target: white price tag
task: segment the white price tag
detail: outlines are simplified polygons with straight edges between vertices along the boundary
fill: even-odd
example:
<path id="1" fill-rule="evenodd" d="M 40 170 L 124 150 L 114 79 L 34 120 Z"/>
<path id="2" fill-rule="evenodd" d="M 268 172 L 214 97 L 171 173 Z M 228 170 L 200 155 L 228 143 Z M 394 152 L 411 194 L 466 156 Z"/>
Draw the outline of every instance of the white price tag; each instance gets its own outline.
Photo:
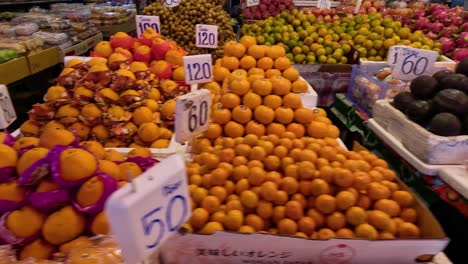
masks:
<path id="1" fill-rule="evenodd" d="M 318 0 L 317 3 L 317 7 L 320 9 L 331 9 L 331 1 L 329 0 Z"/>
<path id="2" fill-rule="evenodd" d="M 164 6 L 169 7 L 175 7 L 179 5 L 181 0 L 162 0 Z"/>
<path id="3" fill-rule="evenodd" d="M 390 47 L 387 56 L 387 62 L 390 67 L 391 67 L 395 66 L 398 59 L 399 50 L 402 48 L 408 47 L 409 46 L 399 45 L 395 45 Z"/>
<path id="4" fill-rule="evenodd" d="M 17 119 L 17 116 L 10 96 L 7 87 L 4 85 L 0 85 L 0 129 L 5 129 Z"/>
<path id="5" fill-rule="evenodd" d="M 408 47 L 404 47 L 398 51 L 398 55 L 397 61 L 393 69 L 392 76 L 398 79 L 405 80 L 412 80 L 417 77 L 423 75 L 431 75 L 431 70 L 438 57 L 438 53 L 434 51 L 425 50 Z"/>
<path id="6" fill-rule="evenodd" d="M 358 14 L 359 11 L 362 4 L 362 0 L 358 0 L 356 3 L 355 9 L 354 10 L 354 14 Z"/>
<path id="7" fill-rule="evenodd" d="M 211 54 L 205 54 L 201 55 L 183 56 L 184 65 L 185 79 L 185 83 L 190 84 L 194 84 L 208 82 L 212 81 L 212 58 Z"/>
<path id="8" fill-rule="evenodd" d="M 247 0 L 246 2 L 246 6 L 249 7 L 255 6 L 259 5 L 260 0 Z"/>
<path id="9" fill-rule="evenodd" d="M 200 48 L 217 48 L 218 44 L 218 26 L 213 25 L 197 24 L 196 27 L 196 46 Z"/>
<path id="10" fill-rule="evenodd" d="M 211 106 L 211 93 L 206 89 L 202 89 L 184 95 L 177 98 L 176 104 L 175 131 L 175 138 L 177 142 L 182 143 L 187 142 L 192 137 L 204 131 L 208 128 L 210 118 Z"/>
<path id="11" fill-rule="evenodd" d="M 145 259 L 154 252 L 175 232 L 184 224 L 191 214 L 190 198 L 187 185 L 185 165 L 184 161 L 179 155 L 175 154 L 163 160 L 158 164 L 133 180 L 132 184 L 128 184 L 112 194 L 106 203 L 105 212 L 109 220 L 112 232 L 118 244 L 122 251 L 125 263 L 137 263 Z"/>
<path id="12" fill-rule="evenodd" d="M 146 28 L 150 27 L 158 33 L 160 33 L 160 21 L 159 16 L 151 16 L 141 15 L 137 15 L 136 18 L 136 24 L 137 36 L 140 37 L 140 36 L 146 29 Z"/>

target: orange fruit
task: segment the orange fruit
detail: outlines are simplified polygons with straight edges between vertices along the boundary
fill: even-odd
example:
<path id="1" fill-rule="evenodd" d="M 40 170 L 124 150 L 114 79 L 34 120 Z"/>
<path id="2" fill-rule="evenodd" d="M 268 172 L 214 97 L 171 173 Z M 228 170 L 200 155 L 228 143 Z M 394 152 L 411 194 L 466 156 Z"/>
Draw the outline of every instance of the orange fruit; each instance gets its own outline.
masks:
<path id="1" fill-rule="evenodd" d="M 284 78 L 281 76 L 275 76 L 270 78 L 272 85 L 272 89 L 274 94 L 282 96 L 284 96 L 291 92 L 291 83 L 288 79 Z"/>
<path id="2" fill-rule="evenodd" d="M 366 215 L 367 217 L 366 211 L 362 208 L 357 206 L 353 206 L 346 211 L 346 221 L 350 224 L 356 226 L 362 224 L 366 222 Z"/>
<path id="3" fill-rule="evenodd" d="M 268 182 L 268 181 L 271 182 L 276 183 L 274 184 L 279 185 L 281 183 L 282 179 L 282 175 L 278 172 L 274 171 L 269 171 L 271 172 L 267 172 L 265 181 Z"/>
<path id="4" fill-rule="evenodd" d="M 268 57 L 264 57 L 260 59 L 259 59 L 256 66 L 264 70 L 272 69 L 274 65 L 274 60 Z"/>
<path id="5" fill-rule="evenodd" d="M 217 168 L 211 171 L 211 185 L 214 186 L 220 186 L 224 185 L 229 176 L 229 172 L 226 169 L 222 168 Z"/>
<path id="6" fill-rule="evenodd" d="M 285 213 L 286 217 L 287 217 L 294 220 L 298 220 L 303 217 L 303 208 L 301 204 L 299 202 L 295 201 L 288 201 L 285 205 Z"/>
<path id="7" fill-rule="evenodd" d="M 333 212 L 333 213 L 327 216 L 326 221 L 328 227 L 334 230 L 338 230 L 345 227 L 346 225 L 346 219 L 344 215 L 340 212 Z"/>
<path id="8" fill-rule="evenodd" d="M 271 92 L 273 88 L 272 83 L 270 80 L 263 78 L 261 79 L 255 80 L 252 84 L 252 90 L 257 94 L 263 96 L 269 95 Z"/>
<path id="9" fill-rule="evenodd" d="M 368 173 L 359 171 L 358 171 L 354 173 L 354 178 L 353 187 L 357 189 L 358 190 L 365 190 L 367 189 L 369 184 L 371 181 L 371 179 Z"/>
<path id="10" fill-rule="evenodd" d="M 282 76 L 282 74 L 280 70 L 274 69 L 269 69 L 265 71 L 265 78 L 271 78 L 275 76 Z"/>
<path id="11" fill-rule="evenodd" d="M 261 105 L 254 110 L 254 114 L 255 120 L 265 125 L 269 124 L 274 120 L 275 116 L 275 112 L 271 108 Z"/>
<path id="12" fill-rule="evenodd" d="M 261 59 L 261 58 L 265 57 L 265 54 L 267 47 L 263 45 L 253 45 L 249 47 L 247 53 L 248 55 L 252 56 L 257 59 Z"/>
<path id="13" fill-rule="evenodd" d="M 258 197 L 256 193 L 250 190 L 245 190 L 240 193 L 240 200 L 243 206 L 244 206 L 247 208 L 255 208 L 258 204 Z"/>
<path id="14" fill-rule="evenodd" d="M 310 192 L 314 195 L 316 196 L 324 194 L 330 194 L 331 190 L 329 185 L 325 180 L 321 179 L 315 179 L 311 182 L 310 187 Z"/>
<path id="15" fill-rule="evenodd" d="M 392 200 L 396 201 L 400 206 L 404 207 L 408 207 L 413 205 L 414 201 L 412 194 L 406 191 L 400 190 L 401 191 L 397 191 L 393 192 L 392 196 Z"/>
<path id="16" fill-rule="evenodd" d="M 275 120 L 278 121 L 278 122 L 286 125 L 292 122 L 294 118 L 294 112 L 291 108 L 282 106 L 283 107 L 276 108 L 275 113 Z"/>
<path id="17" fill-rule="evenodd" d="M 394 217 L 400 215 L 400 211 L 401 211 L 399 204 L 393 200 L 386 199 L 383 199 L 376 201 L 374 205 L 374 209 L 382 211 L 388 214 L 389 216 Z"/>
<path id="18" fill-rule="evenodd" d="M 355 195 L 352 193 L 348 191 L 340 191 L 336 196 L 336 204 L 338 209 L 341 210 L 346 210 L 351 207 L 355 205 L 356 201 L 357 200 Z"/>
<path id="19" fill-rule="evenodd" d="M 282 218 L 284 219 L 279 220 L 278 225 L 278 230 L 279 234 L 288 235 L 292 235 L 296 233 L 298 228 L 296 222 L 292 220 L 287 218 Z"/>
<path id="20" fill-rule="evenodd" d="M 256 45 L 256 41 L 255 37 L 249 36 L 248 35 L 244 35 L 240 40 L 240 43 L 246 47 L 247 49 L 254 45 Z"/>
<path id="21" fill-rule="evenodd" d="M 381 211 L 377 210 L 372 210 L 374 211 L 368 211 L 367 216 L 367 222 L 373 226 L 379 229 L 383 230 L 387 230 L 387 229 L 391 223 L 393 223 L 389 215 Z"/>
<path id="22" fill-rule="evenodd" d="M 390 190 L 385 185 L 375 182 L 369 183 L 367 191 L 370 198 L 374 200 L 385 199 L 389 198 L 391 195 Z"/>
<path id="23" fill-rule="evenodd" d="M 228 109 L 221 106 L 216 108 L 212 111 L 212 121 L 218 124 L 223 125 L 230 121 L 231 121 L 231 111 Z"/>
<path id="24" fill-rule="evenodd" d="M 243 105 L 238 105 L 240 106 L 236 106 L 232 111 L 232 119 L 237 122 L 241 124 L 245 124 L 250 121 L 251 121 L 252 117 L 252 110 L 249 108 Z"/>
<path id="25" fill-rule="evenodd" d="M 252 120 L 248 122 L 245 127 L 245 133 L 248 134 L 254 134 L 260 137 L 261 135 L 262 137 L 265 133 L 265 129 L 264 125 L 259 123 L 254 120 Z"/>
<path id="26" fill-rule="evenodd" d="M 297 79 L 295 82 L 294 80 L 291 86 L 291 91 L 294 93 L 307 93 L 309 88 L 309 86 L 307 82 L 301 79 Z"/>
<path id="27" fill-rule="evenodd" d="M 222 223 L 227 230 L 236 231 L 238 231 L 244 221 L 244 216 L 242 211 L 238 210 L 231 210 L 229 211 L 228 211 L 223 219 Z"/>
<path id="28" fill-rule="evenodd" d="M 278 57 L 274 62 L 274 68 L 279 70 L 282 71 L 286 70 L 287 69 L 291 66 L 291 62 L 287 57 L 281 56 L 283 57 Z"/>
<path id="29" fill-rule="evenodd" d="M 222 96 L 220 101 L 225 108 L 232 109 L 237 106 L 240 105 L 240 97 L 237 95 L 233 93 L 227 93 Z"/>
<path id="30" fill-rule="evenodd" d="M 294 115 L 295 121 L 296 121 L 302 124 L 310 124 L 313 119 L 313 113 L 311 109 L 305 108 L 298 108 L 297 110 L 296 108 Z M 328 129 L 327 127 L 327 131 L 328 133 Z"/>
<path id="31" fill-rule="evenodd" d="M 249 183 L 255 186 L 259 186 L 265 181 L 266 177 L 266 173 L 264 169 L 259 167 L 252 167 L 251 166 L 249 175 L 248 177 Z"/>
<path id="32" fill-rule="evenodd" d="M 287 131 L 290 132 L 294 133 L 295 137 L 299 139 L 303 137 L 304 137 L 305 133 L 305 129 L 303 125 L 298 123 L 290 123 L 286 128 Z"/>
<path id="33" fill-rule="evenodd" d="M 229 45 L 226 47 L 225 45 L 224 51 L 225 49 L 225 54 L 229 56 L 234 56 L 238 58 L 242 58 L 244 55 L 246 51 L 246 47 L 240 43 L 234 43 L 236 44 Z"/>
<path id="34" fill-rule="evenodd" d="M 291 67 L 283 71 L 282 76 L 292 82 L 293 82 L 299 79 L 299 71 L 296 69 Z"/>
<path id="35" fill-rule="evenodd" d="M 378 237 L 378 233 L 376 229 L 373 226 L 366 223 L 365 223 L 358 225 L 355 229 L 355 236 L 358 238 L 371 239 L 371 240 L 379 238 Z"/>
<path id="36" fill-rule="evenodd" d="M 319 122 L 312 121 L 307 127 L 307 132 L 309 136 L 316 138 L 323 138 L 327 137 L 328 133 L 328 125 L 323 123 Z"/>
<path id="37" fill-rule="evenodd" d="M 222 64 L 221 66 L 226 68 L 227 69 L 232 71 L 239 68 L 239 62 L 238 58 L 237 58 L 233 56 L 225 56 L 223 59 Z"/>
<path id="38" fill-rule="evenodd" d="M 300 178 L 304 180 L 311 179 L 315 178 L 315 164 L 309 161 L 302 161 L 298 163 L 299 168 L 299 172 Z"/>
<path id="39" fill-rule="evenodd" d="M 273 209 L 273 213 L 272 220 L 276 223 L 278 223 L 281 219 L 285 218 L 285 207 L 283 206 L 275 206 Z"/>
<path id="40" fill-rule="evenodd" d="M 255 58 L 253 56 L 249 56 L 249 55 L 241 58 L 239 64 L 240 62 L 240 67 L 243 69 L 248 70 L 252 68 L 256 67 L 257 62 Z"/>
<path id="41" fill-rule="evenodd" d="M 284 177 L 280 185 L 281 190 L 285 191 L 288 195 L 290 195 L 296 193 L 299 187 L 299 183 L 298 182 L 295 178 L 291 177 L 287 176 L 289 177 Z"/>
<path id="42" fill-rule="evenodd" d="M 242 100 L 242 104 L 253 110 L 254 109 L 260 105 L 262 104 L 262 100 L 261 96 L 256 93 L 250 92 L 249 92 L 243 96 Z"/>
<path id="43" fill-rule="evenodd" d="M 346 169 L 339 168 L 335 168 L 334 171 L 334 175 L 333 180 L 336 185 L 340 187 L 348 187 L 352 186 L 354 178 L 352 172 Z"/>
<path id="44" fill-rule="evenodd" d="M 279 45 L 275 45 L 268 47 L 266 50 L 266 56 L 267 56 L 273 59 L 278 59 L 276 58 L 282 57 L 286 55 L 286 51 L 284 47 Z"/>
<path id="45" fill-rule="evenodd" d="M 315 201 L 315 205 L 318 210 L 323 213 L 326 214 L 333 213 L 331 212 L 335 211 L 336 205 L 336 201 L 335 197 L 332 196 L 327 194 L 322 194 L 317 197 Z"/>
<path id="46" fill-rule="evenodd" d="M 269 94 L 263 98 L 263 105 L 264 105 L 271 108 L 275 110 L 276 109 L 282 105 L 282 99 L 280 96 L 276 95 Z"/>
<path id="47" fill-rule="evenodd" d="M 212 123 L 210 124 L 209 124 L 207 129 L 203 134 L 206 138 L 210 139 L 214 139 L 219 138 L 222 134 L 222 130 L 223 130 L 221 126 L 217 123 Z"/>
<path id="48" fill-rule="evenodd" d="M 285 205 L 288 200 L 288 195 L 285 191 L 281 190 L 280 190 L 276 192 L 276 196 L 274 201 L 275 205 Z"/>
<path id="49" fill-rule="evenodd" d="M 224 134 L 229 137 L 235 138 L 238 137 L 242 137 L 244 134 L 244 126 L 238 123 L 233 121 L 229 121 L 229 122 L 225 124 L 224 129 Z"/>
<path id="50" fill-rule="evenodd" d="M 313 218 L 309 216 L 304 216 L 297 222 L 299 231 L 304 233 L 308 235 L 311 235 L 314 231 L 316 226 L 315 222 Z"/>
<path id="51" fill-rule="evenodd" d="M 265 76 L 265 72 L 264 70 L 257 67 L 254 67 L 248 70 L 248 76 L 254 75 L 258 75 L 263 77 Z"/>
<path id="52" fill-rule="evenodd" d="M 398 236 L 402 238 L 416 238 L 420 237 L 420 231 L 418 227 L 412 223 L 406 222 L 404 222 L 398 226 Z"/>
<path id="53" fill-rule="evenodd" d="M 225 79 L 230 75 L 230 70 L 224 67 L 218 66 L 214 66 L 213 69 L 213 77 L 215 81 L 221 82 Z"/>
<path id="54" fill-rule="evenodd" d="M 316 209 L 309 209 L 307 212 L 307 216 L 311 217 L 314 221 L 317 227 L 323 226 L 325 222 L 325 218 L 323 214 L 319 211 Z"/>
<path id="55" fill-rule="evenodd" d="M 237 95 L 242 96 L 249 92 L 250 88 L 250 83 L 248 80 L 241 78 L 237 78 L 230 82 L 230 88 L 231 92 Z"/>
<path id="56" fill-rule="evenodd" d="M 322 228 L 317 232 L 313 233 L 312 237 L 310 238 L 324 240 L 328 240 L 328 239 L 336 237 L 336 233 L 332 230 L 328 228 Z"/>
<path id="57" fill-rule="evenodd" d="M 260 194 L 263 199 L 267 201 L 274 201 L 276 197 L 277 187 L 276 183 L 272 183 L 274 182 L 266 181 L 268 182 L 264 182 L 261 186 Z"/>
<path id="58" fill-rule="evenodd" d="M 217 211 L 220 205 L 220 202 L 217 197 L 212 195 L 207 195 L 202 201 L 201 206 L 209 213 L 213 213 Z"/>
<path id="59" fill-rule="evenodd" d="M 350 229 L 346 228 L 342 228 L 336 231 L 336 237 L 339 238 L 353 238 L 354 236 L 354 232 Z"/>
<path id="60" fill-rule="evenodd" d="M 282 102 L 284 107 L 285 106 L 294 109 L 294 110 L 302 107 L 302 101 L 300 96 L 296 94 L 292 93 L 290 93 L 284 96 Z"/>
<path id="61" fill-rule="evenodd" d="M 409 222 L 416 222 L 417 218 L 417 211 L 415 209 L 411 208 L 405 208 L 401 210 L 400 216 L 404 221 Z"/>
<path id="62" fill-rule="evenodd" d="M 252 214 L 250 214 L 246 216 L 244 224 L 251 227 L 257 232 L 263 230 L 265 226 L 264 220 L 260 217 L 258 215 Z"/>

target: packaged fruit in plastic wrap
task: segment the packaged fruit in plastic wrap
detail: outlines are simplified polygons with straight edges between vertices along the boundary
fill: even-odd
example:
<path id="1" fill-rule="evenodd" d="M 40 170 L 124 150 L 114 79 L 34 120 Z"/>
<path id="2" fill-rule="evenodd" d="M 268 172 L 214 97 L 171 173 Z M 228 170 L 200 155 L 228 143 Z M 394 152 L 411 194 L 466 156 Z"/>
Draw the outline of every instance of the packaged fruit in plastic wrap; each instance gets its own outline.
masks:
<path id="1" fill-rule="evenodd" d="M 114 150 L 105 150 L 101 144 L 95 141 L 79 141 L 78 137 L 56 124 L 50 124 L 39 138 L 27 136 L 15 138 L 5 133 L 0 133 L 0 151 L 3 157 L 0 163 L 1 176 L 0 181 L 0 240 L 17 251 L 15 254 L 19 260 L 36 259 L 51 259 L 57 252 L 68 254 L 71 259 L 78 258 L 84 251 L 74 255 L 73 251 L 83 245 L 93 247 L 89 251 L 96 255 L 102 251 L 93 246 L 99 246 L 91 241 L 89 236 L 109 235 L 109 225 L 103 209 L 106 200 L 115 191 L 159 162 L 151 156 L 151 151 L 146 148 L 132 149 L 126 157 Z M 104 253 L 117 257 L 113 250 Z"/>

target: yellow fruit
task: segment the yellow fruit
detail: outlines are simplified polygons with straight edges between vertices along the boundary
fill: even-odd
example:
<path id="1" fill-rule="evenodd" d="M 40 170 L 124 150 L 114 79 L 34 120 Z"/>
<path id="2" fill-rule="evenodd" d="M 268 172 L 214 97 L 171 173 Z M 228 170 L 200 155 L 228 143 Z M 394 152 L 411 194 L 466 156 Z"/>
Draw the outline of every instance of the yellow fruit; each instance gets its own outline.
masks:
<path id="1" fill-rule="evenodd" d="M 240 193 L 240 198 L 242 205 L 248 208 L 254 208 L 257 206 L 258 202 L 258 197 L 256 193 L 250 190 L 246 190 Z"/>
<path id="2" fill-rule="evenodd" d="M 46 241 L 54 245 L 59 245 L 64 243 L 70 241 L 75 238 L 84 231 L 85 227 L 85 217 L 77 212 L 71 206 L 67 206 L 47 216 L 49 217 L 46 220 L 42 229 L 42 234 Z"/>
<path id="3" fill-rule="evenodd" d="M 199 232 L 200 234 L 209 235 L 214 233 L 217 231 L 223 231 L 224 229 L 221 223 L 215 222 L 208 222 Z"/>
<path id="4" fill-rule="evenodd" d="M 244 221 L 244 219 L 243 212 L 239 210 L 229 210 L 224 218 L 223 223 L 224 227 L 228 230 L 234 231 L 238 231 L 240 227 L 241 227 Z"/>

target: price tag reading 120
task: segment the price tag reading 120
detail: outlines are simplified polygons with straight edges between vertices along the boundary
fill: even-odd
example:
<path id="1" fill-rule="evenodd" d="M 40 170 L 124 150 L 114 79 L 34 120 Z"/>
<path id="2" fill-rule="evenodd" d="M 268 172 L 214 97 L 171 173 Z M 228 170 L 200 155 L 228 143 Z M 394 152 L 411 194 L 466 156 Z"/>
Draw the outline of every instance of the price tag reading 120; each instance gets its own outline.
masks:
<path id="1" fill-rule="evenodd" d="M 398 79 L 405 80 L 411 80 L 419 76 L 424 75 L 430 75 L 433 66 L 438 57 L 438 53 L 434 51 L 425 50 L 408 47 L 399 48 L 397 61 L 394 66 L 392 76 Z"/>
<path id="2" fill-rule="evenodd" d="M 12 101 L 7 88 L 5 85 L 0 85 L 0 129 L 4 129 L 6 128 L 15 121 L 17 117 L 16 114 Z"/>
<path id="3" fill-rule="evenodd" d="M 213 25 L 197 24 L 196 27 L 196 46 L 202 48 L 217 48 L 218 42 L 218 27 Z"/>
<path id="4" fill-rule="evenodd" d="M 137 15 L 136 18 L 136 27 L 138 38 L 146 29 L 146 28 L 150 27 L 158 33 L 160 33 L 160 21 L 159 16 L 153 16 Z"/>
<path id="5" fill-rule="evenodd" d="M 212 80 L 212 58 L 211 54 L 203 54 L 205 55 L 200 55 L 184 56 L 183 59 L 184 63 L 185 83 L 190 84 L 194 84 L 208 82 Z"/>
<path id="6" fill-rule="evenodd" d="M 177 142 L 182 143 L 187 142 L 192 137 L 204 131 L 208 128 L 210 118 L 211 102 L 211 95 L 209 91 L 205 89 L 201 89 L 184 95 L 177 98 L 175 115 L 175 138 Z"/>
<path id="7" fill-rule="evenodd" d="M 188 191 L 184 159 L 176 154 L 169 157 L 144 173 L 133 180 L 131 184 L 126 185 L 113 193 L 106 203 L 105 212 L 109 220 L 111 231 L 122 251 L 125 263 L 137 263 L 144 260 L 153 253 L 175 232 L 187 221 L 191 214 L 190 197 Z"/>

